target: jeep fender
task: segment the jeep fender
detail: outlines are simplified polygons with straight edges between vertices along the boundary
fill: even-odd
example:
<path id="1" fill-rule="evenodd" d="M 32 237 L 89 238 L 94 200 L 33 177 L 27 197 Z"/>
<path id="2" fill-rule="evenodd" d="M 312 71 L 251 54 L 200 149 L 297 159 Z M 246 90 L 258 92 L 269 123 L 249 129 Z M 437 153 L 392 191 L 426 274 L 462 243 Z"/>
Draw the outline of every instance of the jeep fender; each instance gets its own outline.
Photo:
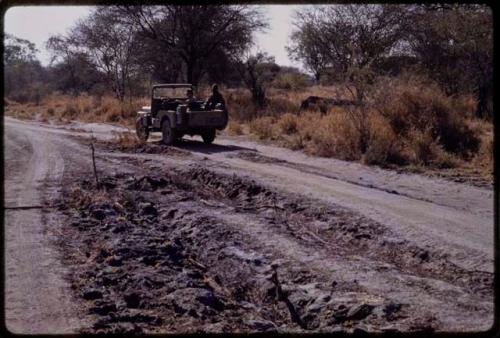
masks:
<path id="1" fill-rule="evenodd" d="M 155 128 L 161 128 L 162 124 L 165 119 L 168 119 L 171 124 L 171 127 L 174 129 L 176 126 L 175 122 L 176 122 L 175 116 L 175 112 L 171 111 L 162 111 L 158 112 L 156 121 L 155 126 Z"/>

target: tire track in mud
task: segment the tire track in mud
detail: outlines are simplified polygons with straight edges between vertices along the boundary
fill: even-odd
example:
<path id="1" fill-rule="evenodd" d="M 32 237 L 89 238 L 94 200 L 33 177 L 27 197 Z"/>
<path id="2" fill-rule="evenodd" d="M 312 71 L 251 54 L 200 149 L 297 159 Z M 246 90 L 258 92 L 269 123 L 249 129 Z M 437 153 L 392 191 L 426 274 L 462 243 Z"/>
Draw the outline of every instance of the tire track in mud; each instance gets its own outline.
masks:
<path id="1" fill-rule="evenodd" d="M 440 330 L 488 328 L 485 323 L 492 312 L 492 275 L 487 273 L 471 273 L 460 269 L 438 254 L 423 250 L 392 236 L 383 226 L 339 207 L 278 193 L 236 176 L 224 176 L 202 168 L 196 167 L 161 173 L 142 172 L 140 176 L 124 175 L 107 178 L 107 192 L 96 192 L 89 182 L 76 186 L 78 193 L 66 192 L 72 207 L 64 211 L 74 221 L 66 229 L 66 240 L 72 239 L 65 249 L 72 258 L 69 263 L 77 266 L 74 287 L 85 290 L 81 297 L 91 298 L 88 310 L 97 318 L 91 332 L 186 332 L 194 329 L 211 332 L 263 331 L 298 332 L 303 330 L 328 331 L 357 329 L 370 331 L 435 329 Z M 277 267 L 278 275 L 284 295 L 276 296 L 277 286 L 272 281 L 273 267 Z M 295 308 L 300 322 L 293 316 L 283 297 Z M 472 315 L 470 305 L 475 303 L 476 313 Z"/>

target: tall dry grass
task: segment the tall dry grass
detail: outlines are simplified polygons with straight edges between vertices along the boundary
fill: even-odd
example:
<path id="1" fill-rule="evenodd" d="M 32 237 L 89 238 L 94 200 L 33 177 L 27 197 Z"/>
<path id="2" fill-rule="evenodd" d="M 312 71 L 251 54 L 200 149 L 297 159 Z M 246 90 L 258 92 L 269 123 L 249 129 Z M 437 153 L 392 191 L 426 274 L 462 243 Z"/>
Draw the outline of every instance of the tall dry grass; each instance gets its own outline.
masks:
<path id="1" fill-rule="evenodd" d="M 447 96 L 436 84 L 426 79 L 411 75 L 405 75 L 401 77 L 382 80 L 379 86 L 382 90 L 376 92 L 373 102 L 373 107 L 383 116 L 387 118 L 393 130 L 399 136 L 404 138 L 408 135 L 414 135 L 416 142 L 432 143 L 433 141 L 437 143 L 446 151 L 463 158 L 470 159 L 479 149 L 480 141 L 477 130 L 472 129 L 469 122 L 475 110 L 475 104 L 468 96 L 456 97 Z"/>
<path id="2" fill-rule="evenodd" d="M 349 160 L 360 160 L 368 164 L 387 165 L 412 165 L 437 168 L 451 168 L 472 165 L 490 173 L 493 165 L 493 135 L 491 123 L 474 117 L 476 102 L 470 95 L 452 96 L 447 95 L 433 82 L 412 74 L 406 74 L 399 78 L 383 79 L 374 87 L 380 89 L 372 91 L 366 104 L 361 107 L 334 107 L 329 109 L 326 114 L 312 111 L 298 112 L 296 108 L 304 97 L 315 94 L 328 97 L 342 94 L 337 87 L 314 87 L 300 93 L 286 92 L 279 90 L 271 91 L 276 97 L 271 98 L 276 102 L 289 101 L 273 113 L 255 117 L 248 123 L 250 132 L 260 139 L 276 140 L 283 145 L 292 149 L 301 149 L 310 154 Z"/>
<path id="3" fill-rule="evenodd" d="M 136 98 L 122 102 L 113 97 L 109 96 L 99 97 L 95 96 L 81 95 L 76 97 L 67 95 L 52 94 L 41 99 L 39 104 L 29 103 L 19 103 L 10 101 L 6 108 L 6 113 L 17 118 L 28 119 L 33 119 L 54 120 L 62 122 L 67 122 L 72 120 L 76 120 L 84 122 L 107 122 L 120 124 L 130 126 L 134 124 L 137 110 L 142 106 L 149 104 L 149 98 Z"/>
<path id="4" fill-rule="evenodd" d="M 257 107 L 252 101 L 251 95 L 248 90 L 241 88 L 226 89 L 222 92 L 225 96 L 230 118 L 242 122 L 248 122 L 253 119 L 266 116 L 279 117 L 284 114 L 289 113 L 298 114 L 300 106 L 303 100 L 310 96 L 339 97 L 345 96 L 349 92 L 341 87 L 329 86 L 330 87 L 312 86 L 298 90 L 291 90 L 280 88 L 269 88 L 266 92 L 266 103 L 265 107 Z"/>

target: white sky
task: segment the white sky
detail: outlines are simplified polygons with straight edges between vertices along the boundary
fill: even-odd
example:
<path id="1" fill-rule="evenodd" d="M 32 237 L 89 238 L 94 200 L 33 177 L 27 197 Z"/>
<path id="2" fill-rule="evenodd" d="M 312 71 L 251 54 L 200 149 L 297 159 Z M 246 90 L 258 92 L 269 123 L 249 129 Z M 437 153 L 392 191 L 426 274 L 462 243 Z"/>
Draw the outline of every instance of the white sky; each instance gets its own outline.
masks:
<path id="1" fill-rule="evenodd" d="M 6 33 L 12 34 L 19 38 L 26 39 L 36 44 L 37 49 L 41 52 L 37 55 L 43 64 L 47 65 L 51 57 L 44 48 L 45 43 L 50 36 L 56 34 L 65 34 L 70 27 L 80 18 L 86 17 L 92 7 L 86 6 L 19 6 L 10 8 L 5 14 L 4 21 L 4 28 Z M 277 63 L 281 65 L 301 67 L 301 65 L 290 60 L 285 50 L 292 27 L 291 22 L 293 11 L 303 6 L 297 5 L 263 5 L 263 11 L 269 20 L 270 28 L 264 32 L 256 35 L 256 45 L 253 50 L 258 50 L 266 52 L 275 57 Z"/>

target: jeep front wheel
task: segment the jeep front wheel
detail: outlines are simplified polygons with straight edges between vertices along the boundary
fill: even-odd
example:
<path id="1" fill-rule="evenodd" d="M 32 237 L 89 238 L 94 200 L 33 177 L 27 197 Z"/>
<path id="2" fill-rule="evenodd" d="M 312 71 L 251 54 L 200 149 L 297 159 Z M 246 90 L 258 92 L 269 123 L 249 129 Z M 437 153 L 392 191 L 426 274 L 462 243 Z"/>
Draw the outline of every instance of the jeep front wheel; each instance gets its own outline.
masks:
<path id="1" fill-rule="evenodd" d="M 171 127 L 169 119 L 165 119 L 162 124 L 162 142 L 166 145 L 171 145 L 173 144 L 175 140 L 175 136 L 174 131 Z"/>
<path id="2" fill-rule="evenodd" d="M 149 130 L 148 127 L 144 126 L 141 116 L 136 119 L 136 134 L 140 141 L 146 142 L 148 138 L 149 134 Z"/>
<path id="3" fill-rule="evenodd" d="M 216 136 L 216 130 L 214 129 L 209 129 L 211 130 L 206 131 L 201 135 L 204 143 L 207 144 L 211 144 L 214 140 Z"/>

